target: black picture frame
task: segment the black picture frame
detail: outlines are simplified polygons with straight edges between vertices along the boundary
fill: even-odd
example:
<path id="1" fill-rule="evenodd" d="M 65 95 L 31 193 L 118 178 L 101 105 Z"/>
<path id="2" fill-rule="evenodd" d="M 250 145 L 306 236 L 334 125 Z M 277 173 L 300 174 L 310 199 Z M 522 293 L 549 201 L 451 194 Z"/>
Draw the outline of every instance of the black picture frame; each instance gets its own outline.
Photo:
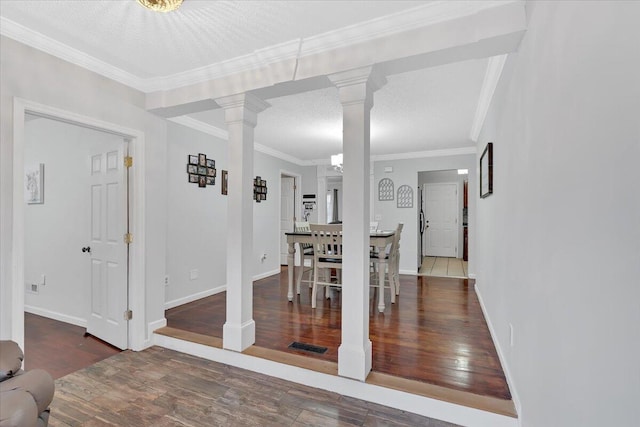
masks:
<path id="1" fill-rule="evenodd" d="M 221 191 L 222 195 L 228 195 L 228 171 L 226 170 L 222 170 L 222 180 Z"/>
<path id="2" fill-rule="evenodd" d="M 198 163 L 198 156 L 194 155 L 188 155 L 188 164 L 195 165 L 199 164 Z"/>
<path id="3" fill-rule="evenodd" d="M 480 197 L 484 199 L 493 193 L 493 142 L 488 142 L 480 158 L 479 166 L 480 168 Z"/>
<path id="4" fill-rule="evenodd" d="M 194 164 L 187 164 L 187 173 L 190 174 L 198 174 L 198 166 Z"/>

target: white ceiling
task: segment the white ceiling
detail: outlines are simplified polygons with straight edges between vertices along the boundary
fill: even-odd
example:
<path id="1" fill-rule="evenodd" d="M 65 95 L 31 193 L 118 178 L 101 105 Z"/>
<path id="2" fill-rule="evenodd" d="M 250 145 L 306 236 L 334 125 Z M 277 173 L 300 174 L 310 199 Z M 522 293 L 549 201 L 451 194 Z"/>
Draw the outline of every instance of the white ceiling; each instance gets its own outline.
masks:
<path id="1" fill-rule="evenodd" d="M 21 33 L 27 32 L 54 42 L 77 55 L 85 55 L 92 60 L 139 79 L 162 79 L 237 59 L 268 47 L 319 35 L 372 20 L 381 29 L 391 14 L 399 14 L 413 8 L 424 8 L 440 2 L 406 1 L 216 1 L 186 0 L 178 11 L 167 14 L 155 13 L 142 8 L 134 0 L 54 1 L 0 0 L 0 11 L 3 27 L 19 28 Z M 375 155 L 442 150 L 475 146 L 470 135 L 487 66 L 488 59 L 478 59 L 389 76 L 387 84 L 375 94 L 372 113 L 371 152 Z M 303 161 L 325 159 L 341 150 L 341 108 L 335 87 L 267 100 L 272 106 L 259 115 L 256 137 L 258 143 Z M 221 110 L 197 113 L 191 117 L 221 129 L 226 129 Z"/>

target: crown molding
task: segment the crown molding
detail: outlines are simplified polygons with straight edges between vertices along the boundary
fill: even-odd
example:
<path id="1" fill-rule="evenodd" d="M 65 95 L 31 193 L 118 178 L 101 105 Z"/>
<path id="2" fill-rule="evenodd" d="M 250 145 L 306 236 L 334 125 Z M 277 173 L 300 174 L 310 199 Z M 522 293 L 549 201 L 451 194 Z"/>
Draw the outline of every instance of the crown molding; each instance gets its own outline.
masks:
<path id="1" fill-rule="evenodd" d="M 187 116 L 179 116 L 181 117 L 169 118 L 168 120 L 173 122 L 207 134 L 214 136 L 228 142 L 228 132 L 217 127 L 192 118 Z M 312 162 L 302 160 L 290 155 L 258 143 L 254 141 L 254 150 L 271 156 L 300 166 L 313 166 Z"/>
<path id="2" fill-rule="evenodd" d="M 376 155 L 371 156 L 371 161 L 379 161 L 400 160 L 422 158 L 439 157 L 461 155 L 477 154 L 477 149 L 474 145 L 473 147 L 467 147 L 435 150 L 416 152 L 410 152 L 394 154 Z"/>
<path id="3" fill-rule="evenodd" d="M 483 10 L 522 0 L 456 1 L 439 0 L 430 3 L 338 29 L 303 39 L 300 51 L 300 57 L 311 55 L 334 49 L 341 48 L 387 36 L 475 14 Z"/>
<path id="4" fill-rule="evenodd" d="M 486 71 L 481 89 L 475 114 L 470 131 L 470 139 L 476 143 L 483 126 L 498 83 L 508 55 L 506 54 L 489 58 Z"/>
<path id="5" fill-rule="evenodd" d="M 199 120 L 197 120 L 187 116 L 180 116 L 178 117 L 168 118 L 167 120 L 190 128 L 216 137 L 225 141 L 228 141 L 228 132 L 215 126 L 210 125 Z"/>
<path id="6" fill-rule="evenodd" d="M 15 22 L 0 16 L 0 34 L 59 58 L 104 76 L 118 82 L 138 90 L 145 92 L 146 85 L 145 80 L 114 66 L 48 37 L 40 33 Z"/>
<path id="7" fill-rule="evenodd" d="M 0 34 L 18 41 L 146 93 L 173 89 L 252 70 L 263 68 L 273 64 L 339 48 L 343 48 L 356 44 L 474 14 L 483 10 L 522 0 L 458 1 L 454 2 L 441 0 L 406 10 L 310 37 L 295 39 L 210 65 L 175 74 L 150 78 L 143 78 L 125 71 L 8 19 L 0 16 Z M 292 63 L 292 80 L 294 77 L 295 67 Z"/>

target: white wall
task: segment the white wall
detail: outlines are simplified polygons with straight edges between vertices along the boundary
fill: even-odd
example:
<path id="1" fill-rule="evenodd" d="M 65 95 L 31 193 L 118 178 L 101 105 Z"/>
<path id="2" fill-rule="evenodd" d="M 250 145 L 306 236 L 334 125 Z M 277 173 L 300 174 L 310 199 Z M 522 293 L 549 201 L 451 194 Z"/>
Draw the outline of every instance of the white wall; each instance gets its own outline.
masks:
<path id="1" fill-rule="evenodd" d="M 144 94 L 125 86 L 5 37 L 0 37 L 0 161 L 0 339 L 11 338 L 12 325 L 11 312 L 13 280 L 12 276 L 13 178 L 13 108 L 14 96 L 52 107 L 143 132 L 145 137 L 145 194 L 133 195 L 140 201 L 144 201 L 146 282 L 142 284 L 146 301 L 145 324 L 152 324 L 163 319 L 166 228 L 166 121 L 144 111 Z"/>
<path id="2" fill-rule="evenodd" d="M 464 180 L 468 178 L 468 175 L 459 175 L 457 170 L 444 170 L 440 171 L 419 172 L 419 184 L 421 189 L 425 183 L 458 183 L 458 229 L 457 258 L 463 258 L 463 246 L 464 242 L 463 225 L 464 192 Z M 416 196 L 419 204 L 420 194 L 416 192 Z M 420 208 L 418 204 L 418 212 Z M 428 213 L 426 212 L 428 218 Z"/>
<path id="3" fill-rule="evenodd" d="M 636 426 L 640 417 L 640 224 L 640 180 L 637 173 L 640 156 L 640 41 L 640 2 L 536 2 L 528 4 L 530 25 L 517 53 L 510 56 L 480 139 L 479 154 L 487 141 L 494 142 L 494 195 L 478 201 L 477 282 L 499 349 L 507 364 L 521 408 L 520 415 L 522 426 Z M 514 327 L 513 347 L 509 340 L 509 323 Z"/>
<path id="4" fill-rule="evenodd" d="M 460 155 L 399 160 L 378 161 L 374 162 L 374 215 L 380 215 L 379 229 L 394 229 L 399 222 L 403 222 L 404 226 L 401 238 L 401 248 L 400 267 L 401 273 L 417 273 L 418 266 L 417 262 L 419 247 L 419 226 L 418 222 L 419 202 L 419 196 L 417 192 L 419 177 L 419 172 L 464 168 L 469 170 L 469 271 L 472 276 L 475 272 L 475 253 L 474 249 L 475 233 L 475 194 L 477 194 L 476 183 L 476 157 L 472 154 L 467 155 Z M 405 184 L 412 187 L 414 194 L 414 201 L 413 208 L 397 208 L 397 190 L 400 186 Z M 393 179 L 395 192 L 393 201 L 378 201 L 378 182 L 384 178 Z M 394 169 L 392 173 L 385 173 L 384 168 L 390 166 Z"/>
<path id="5" fill-rule="evenodd" d="M 168 212 L 167 234 L 168 238 L 166 263 L 169 279 L 165 307 L 173 307 L 224 290 L 226 283 L 227 196 L 221 194 L 220 176 L 223 169 L 227 170 L 227 141 L 175 123 L 168 123 L 168 159 L 167 163 Z M 303 175 L 300 184 L 303 192 L 313 193 L 315 186 L 315 167 L 302 167 L 259 152 L 254 152 L 254 174 L 267 181 L 268 192 L 266 201 L 254 204 L 254 247 L 252 260 L 254 277 L 264 277 L 280 272 L 280 171 Z M 188 155 L 202 153 L 215 160 L 218 176 L 215 186 L 202 188 L 187 181 L 186 164 Z M 190 280 L 190 270 L 198 270 L 199 278 Z M 301 202 L 297 201 L 297 210 L 301 213 Z M 267 255 L 266 260 L 261 262 L 262 253 Z"/>
<path id="6" fill-rule="evenodd" d="M 198 296 L 205 296 L 221 290 L 226 284 L 227 196 L 221 194 L 221 181 L 222 169 L 227 170 L 227 153 L 226 142 L 216 137 L 170 122 L 167 129 L 168 146 L 167 167 L 168 210 L 167 215 L 167 244 L 166 265 L 169 283 L 166 287 L 166 307 L 173 307 L 192 300 Z M 186 169 L 188 155 L 197 155 L 203 152 L 207 157 L 216 161 L 217 176 L 215 185 L 201 188 L 196 183 L 189 183 Z M 190 274 L 191 270 L 198 270 L 198 278 L 192 280 Z"/>
<path id="7" fill-rule="evenodd" d="M 89 303 L 90 255 L 81 252 L 81 248 L 89 245 L 90 216 L 89 177 L 89 155 L 102 147 L 118 147 L 124 139 L 115 135 L 45 118 L 36 118 L 25 122 L 25 166 L 45 164 L 44 185 L 45 204 L 25 204 L 25 283 L 41 284 L 41 275 L 46 275 L 46 286 L 40 286 L 37 294 L 26 292 L 25 297 L 25 310 L 86 327 Z"/>

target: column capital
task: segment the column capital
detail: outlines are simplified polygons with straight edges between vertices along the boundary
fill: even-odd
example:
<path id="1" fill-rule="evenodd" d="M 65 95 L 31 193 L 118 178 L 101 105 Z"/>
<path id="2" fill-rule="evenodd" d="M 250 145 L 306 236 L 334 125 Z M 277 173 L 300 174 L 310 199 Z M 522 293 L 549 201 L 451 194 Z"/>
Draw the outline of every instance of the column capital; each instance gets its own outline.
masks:
<path id="1" fill-rule="evenodd" d="M 372 98 L 372 94 L 386 84 L 387 79 L 375 69 L 369 66 L 329 75 L 328 77 L 333 84 L 338 88 L 341 103 L 344 105 L 369 101 L 373 106 Z"/>
<path id="2" fill-rule="evenodd" d="M 216 103 L 222 107 L 225 111 L 225 121 L 227 124 L 237 122 L 245 122 L 255 127 L 257 123 L 257 114 L 263 111 L 270 106 L 270 104 L 254 95 L 250 93 L 242 93 L 214 99 Z"/>

